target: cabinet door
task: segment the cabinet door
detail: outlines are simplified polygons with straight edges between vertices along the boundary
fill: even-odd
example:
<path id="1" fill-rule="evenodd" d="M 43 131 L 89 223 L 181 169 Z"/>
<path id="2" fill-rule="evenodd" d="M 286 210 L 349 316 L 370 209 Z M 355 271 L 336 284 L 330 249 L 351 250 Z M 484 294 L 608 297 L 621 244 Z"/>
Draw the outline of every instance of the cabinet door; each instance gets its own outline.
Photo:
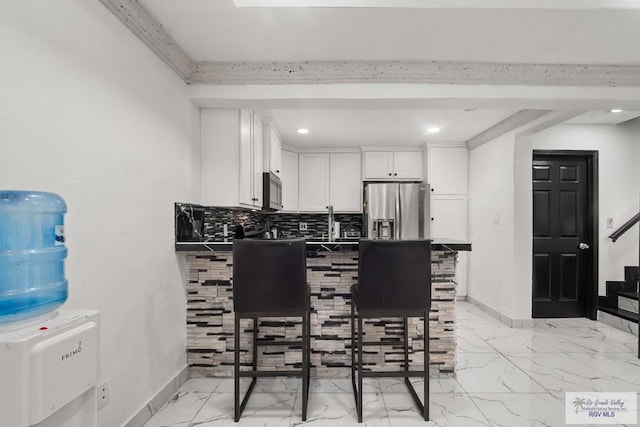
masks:
<path id="1" fill-rule="evenodd" d="M 298 173 L 299 179 L 299 210 L 302 212 L 324 212 L 329 204 L 329 154 L 300 154 L 299 156 L 299 169 Z"/>
<path id="2" fill-rule="evenodd" d="M 278 138 L 274 130 L 270 127 L 269 148 L 269 161 L 270 171 L 277 175 L 279 177 L 281 177 L 282 161 L 282 153 L 281 142 Z"/>
<path id="3" fill-rule="evenodd" d="M 253 206 L 253 183 L 254 179 L 252 157 L 252 133 L 253 119 L 251 110 L 240 110 L 239 149 L 238 185 L 238 199 L 239 203 L 244 205 Z M 218 185 L 224 185 L 221 181 Z M 228 179 L 234 179 L 232 176 Z"/>
<path id="4" fill-rule="evenodd" d="M 431 199 L 430 215 L 432 219 L 431 224 L 431 236 L 433 239 L 444 238 L 464 241 L 468 241 L 467 230 L 467 201 L 466 197 L 455 197 L 433 196 Z"/>
<path id="5" fill-rule="evenodd" d="M 253 183 L 252 187 L 253 199 L 253 206 L 262 207 L 263 191 L 263 156 L 262 152 L 263 146 L 263 128 L 260 120 L 254 113 L 253 117 L 252 152 L 252 171 Z"/>
<path id="6" fill-rule="evenodd" d="M 421 181 L 423 177 L 423 155 L 422 151 L 417 150 L 415 151 L 402 151 L 394 152 L 393 159 L 393 179 L 408 179 Z"/>
<path id="7" fill-rule="evenodd" d="M 239 152 L 239 131 L 240 127 L 239 120 L 240 116 L 238 110 L 225 110 L 201 109 L 201 149 L 200 153 L 201 185 L 201 195 L 199 203 L 208 206 L 236 206 L 238 202 Z"/>
<path id="8" fill-rule="evenodd" d="M 360 153 L 337 153 L 330 155 L 330 176 L 329 174 L 330 186 L 329 192 L 330 198 L 330 202 L 336 212 L 362 212 L 362 191 L 361 168 L 361 157 Z"/>
<path id="9" fill-rule="evenodd" d="M 282 169 L 281 173 L 282 187 L 283 211 L 298 211 L 298 155 L 299 154 L 284 150 L 282 152 Z"/>
<path id="10" fill-rule="evenodd" d="M 467 147 L 430 147 L 428 150 L 428 169 L 429 181 L 432 190 L 432 194 L 467 194 Z"/>
<path id="11" fill-rule="evenodd" d="M 366 151 L 364 154 L 364 179 L 393 179 L 393 153 L 385 151 Z"/>

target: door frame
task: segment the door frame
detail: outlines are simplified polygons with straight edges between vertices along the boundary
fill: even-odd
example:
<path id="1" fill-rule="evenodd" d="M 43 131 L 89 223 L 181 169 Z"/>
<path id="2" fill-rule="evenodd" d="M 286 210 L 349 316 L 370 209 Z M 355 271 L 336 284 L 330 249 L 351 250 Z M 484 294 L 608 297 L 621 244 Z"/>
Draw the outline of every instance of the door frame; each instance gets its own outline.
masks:
<path id="1" fill-rule="evenodd" d="M 557 157 L 581 157 L 587 160 L 587 207 L 588 211 L 587 226 L 587 233 L 591 242 L 591 254 L 592 272 L 591 289 L 587 289 L 587 296 L 585 316 L 592 320 L 597 320 L 598 287 L 599 289 L 598 276 L 599 246 L 599 212 L 598 187 L 599 183 L 598 158 L 598 151 L 578 150 L 539 150 L 533 149 L 532 164 L 536 157 L 552 156 Z M 533 197 L 533 188 L 531 192 L 531 197 Z M 533 226 L 531 231 L 533 239 Z"/>

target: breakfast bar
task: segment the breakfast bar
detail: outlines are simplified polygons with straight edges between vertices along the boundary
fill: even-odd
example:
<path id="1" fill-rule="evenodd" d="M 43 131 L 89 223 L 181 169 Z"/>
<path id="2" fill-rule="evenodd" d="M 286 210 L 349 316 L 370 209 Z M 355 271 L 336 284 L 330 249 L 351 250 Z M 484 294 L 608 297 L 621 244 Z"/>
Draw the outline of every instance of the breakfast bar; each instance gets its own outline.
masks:
<path id="1" fill-rule="evenodd" d="M 199 242 L 195 243 L 176 243 L 176 251 L 185 257 L 187 273 L 187 347 L 190 377 L 233 376 L 233 330 L 234 324 L 233 301 L 233 259 L 231 242 Z M 311 289 L 311 376 L 318 378 L 337 378 L 350 376 L 350 287 L 358 280 L 358 241 L 333 242 L 307 241 L 307 281 Z M 434 377 L 453 376 L 455 367 L 455 308 L 456 264 L 458 251 L 471 251 L 471 243 L 439 240 L 432 243 L 431 267 L 432 271 L 432 302 L 429 321 L 430 327 L 430 375 Z M 403 360 L 402 345 L 402 320 L 395 318 L 366 319 L 363 331 L 369 341 L 398 341 L 398 347 L 391 345 L 367 347 L 364 359 L 366 368 L 372 370 L 397 365 L 399 370 Z M 282 319 L 260 318 L 258 340 L 291 339 L 301 336 L 301 319 Z M 301 364 L 301 352 L 296 348 L 269 346 L 261 350 L 258 363 L 267 369 L 290 369 Z M 422 322 L 419 318 L 409 318 L 409 345 L 411 366 L 419 367 L 423 359 Z M 247 365 L 252 357 L 247 350 L 250 346 L 251 334 L 243 333 L 241 337 L 241 360 Z M 241 330 L 250 331 L 250 320 L 243 320 Z"/>

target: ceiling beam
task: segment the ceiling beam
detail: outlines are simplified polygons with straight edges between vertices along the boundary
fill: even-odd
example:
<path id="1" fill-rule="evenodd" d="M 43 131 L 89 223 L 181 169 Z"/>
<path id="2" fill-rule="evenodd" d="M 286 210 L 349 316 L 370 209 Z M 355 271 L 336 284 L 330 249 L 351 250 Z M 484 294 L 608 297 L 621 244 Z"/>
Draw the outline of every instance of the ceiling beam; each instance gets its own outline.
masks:
<path id="1" fill-rule="evenodd" d="M 196 63 L 191 82 L 201 84 L 319 84 L 342 83 L 412 83 L 435 84 L 490 85 L 561 86 L 602 87 L 629 87 L 640 86 L 640 65 L 556 64 L 431 61 L 315 61 L 293 62 L 278 61 L 270 62 L 203 62 Z"/>
<path id="2" fill-rule="evenodd" d="M 178 44 L 157 19 L 150 14 L 139 0 L 99 0 L 188 84 L 194 83 L 208 85 L 245 85 L 258 84 L 271 85 L 292 84 L 405 83 L 457 85 L 497 85 L 567 87 L 640 87 L 640 65 L 596 64 L 555 64 L 434 61 L 312 61 L 290 62 L 285 61 L 263 62 L 218 62 L 196 61 Z M 637 4 L 640 0 L 626 0 Z"/>
<path id="3" fill-rule="evenodd" d="M 190 83 L 192 73 L 194 69 L 194 61 L 163 27 L 161 23 L 157 21 L 138 0 L 100 0 L 102 4 L 106 7 L 158 56 L 178 74 L 186 83 Z"/>
<path id="4" fill-rule="evenodd" d="M 549 113 L 551 110 L 521 110 L 516 113 L 508 117 L 492 126 L 468 140 L 466 144 L 469 149 L 474 149 L 509 132 L 535 120 Z"/>
<path id="5" fill-rule="evenodd" d="M 465 8 L 492 9 L 569 9 L 573 10 L 598 9 L 640 9 L 640 1 L 636 0 L 234 0 L 236 7 L 308 7 L 361 8 Z"/>

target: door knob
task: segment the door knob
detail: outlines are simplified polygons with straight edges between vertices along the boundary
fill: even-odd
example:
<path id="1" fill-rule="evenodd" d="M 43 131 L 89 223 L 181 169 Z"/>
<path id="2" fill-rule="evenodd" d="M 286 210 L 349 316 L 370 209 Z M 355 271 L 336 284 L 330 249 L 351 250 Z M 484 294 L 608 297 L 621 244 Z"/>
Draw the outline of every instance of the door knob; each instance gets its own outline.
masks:
<path id="1" fill-rule="evenodd" d="M 589 244 L 585 243 L 582 243 L 582 241 L 579 245 L 579 249 L 581 250 L 585 250 L 590 248 Z"/>

